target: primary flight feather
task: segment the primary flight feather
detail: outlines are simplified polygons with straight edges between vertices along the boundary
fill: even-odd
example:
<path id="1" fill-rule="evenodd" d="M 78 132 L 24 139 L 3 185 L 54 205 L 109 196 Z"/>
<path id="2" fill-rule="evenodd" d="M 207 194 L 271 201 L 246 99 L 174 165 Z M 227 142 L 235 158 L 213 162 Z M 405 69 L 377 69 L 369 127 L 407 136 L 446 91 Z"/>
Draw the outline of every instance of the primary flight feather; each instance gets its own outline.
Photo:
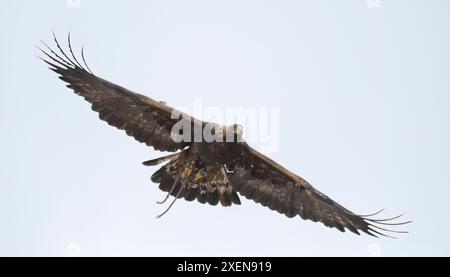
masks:
<path id="1" fill-rule="evenodd" d="M 152 175 L 151 180 L 159 185 L 160 189 L 168 193 L 166 198 L 160 203 L 164 203 L 171 195 L 174 199 L 162 217 L 178 198 L 183 198 L 188 201 L 194 201 L 216 205 L 229 206 L 233 204 L 240 204 L 239 194 L 291 218 L 296 216 L 316 222 L 319 221 L 329 227 L 336 228 L 343 232 L 347 229 L 356 234 L 362 232 L 374 236 L 380 235 L 387 236 L 386 232 L 405 233 L 384 228 L 379 225 L 402 225 L 410 222 L 391 222 L 400 216 L 384 219 L 372 219 L 375 214 L 364 216 L 355 214 L 340 205 L 316 189 L 308 182 L 252 148 L 242 138 L 242 129 L 239 125 L 223 126 L 214 123 L 201 121 L 141 94 L 136 93 L 94 75 L 86 63 L 83 49 L 81 53 L 82 65 L 72 51 L 69 34 L 68 40 L 69 54 L 64 51 L 54 36 L 58 53 L 43 43 L 47 50 L 40 50 L 46 55 L 44 60 L 75 93 L 81 96 L 92 105 L 92 110 L 98 112 L 100 119 L 117 128 L 123 130 L 138 141 L 152 147 L 156 150 L 176 152 L 168 156 L 144 162 L 145 166 L 166 163 Z M 232 137 L 234 140 L 198 141 L 195 138 L 194 130 L 208 127 L 212 129 L 216 138 Z M 180 133 L 174 133 L 175 124 L 190 127 L 181 129 L 188 139 L 179 140 Z"/>

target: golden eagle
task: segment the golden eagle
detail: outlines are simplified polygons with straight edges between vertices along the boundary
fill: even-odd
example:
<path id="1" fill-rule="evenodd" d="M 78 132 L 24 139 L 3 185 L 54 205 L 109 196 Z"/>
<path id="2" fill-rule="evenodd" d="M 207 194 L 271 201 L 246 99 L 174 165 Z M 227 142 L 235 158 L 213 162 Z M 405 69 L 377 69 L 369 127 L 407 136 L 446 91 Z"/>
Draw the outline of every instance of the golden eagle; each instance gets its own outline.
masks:
<path id="1" fill-rule="evenodd" d="M 64 52 L 53 33 L 53 35 L 59 54 L 42 41 L 47 50 L 41 50 L 47 58 L 43 59 L 73 91 L 92 104 L 92 110 L 98 112 L 100 119 L 117 128 L 123 130 L 138 141 L 152 147 L 156 150 L 176 152 L 168 156 L 144 162 L 148 166 L 166 163 L 152 175 L 151 180 L 159 184 L 159 188 L 167 193 L 167 197 L 160 203 L 164 203 L 170 195 L 174 197 L 173 201 L 161 216 L 166 213 L 177 199 L 182 198 L 188 201 L 195 201 L 212 205 L 220 204 L 225 207 L 240 203 L 239 194 L 260 204 L 285 215 L 290 218 L 298 215 L 303 219 L 322 222 L 326 226 L 338 229 L 343 232 L 347 229 L 358 235 L 360 231 L 373 236 L 381 235 L 388 236 L 385 232 L 407 233 L 406 232 L 386 229 L 379 225 L 402 225 L 410 222 L 391 222 L 402 215 L 385 219 L 371 218 L 382 211 L 364 216 L 355 214 L 340 205 L 316 189 L 304 179 L 289 171 L 279 164 L 250 147 L 242 138 L 242 129 L 239 125 L 223 126 L 213 123 L 198 120 L 150 98 L 134 92 L 94 75 L 85 61 L 83 48 L 81 52 L 82 65 L 73 53 L 70 43 L 70 33 L 68 37 L 68 47 L 71 54 Z M 232 142 L 221 140 L 208 141 L 194 139 L 194 130 L 198 128 L 202 129 L 209 126 L 216 138 L 233 137 Z M 179 140 L 180 132 L 173 132 L 173 127 L 180 123 L 191 128 L 181 128 L 184 134 L 189 130 L 188 139 Z"/>

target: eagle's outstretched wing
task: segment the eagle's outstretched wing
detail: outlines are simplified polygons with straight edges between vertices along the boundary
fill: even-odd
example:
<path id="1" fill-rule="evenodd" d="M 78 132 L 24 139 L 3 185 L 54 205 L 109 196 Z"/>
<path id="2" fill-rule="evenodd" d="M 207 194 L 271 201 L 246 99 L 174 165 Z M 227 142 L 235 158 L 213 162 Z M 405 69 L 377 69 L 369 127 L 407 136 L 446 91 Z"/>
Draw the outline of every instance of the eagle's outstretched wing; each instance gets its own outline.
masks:
<path id="1" fill-rule="evenodd" d="M 410 222 L 393 223 L 389 221 L 399 218 L 398 217 L 387 219 L 374 219 L 368 218 L 373 215 L 365 216 L 357 215 L 343 207 L 310 185 L 307 181 L 292 173 L 275 162 L 247 145 L 246 146 L 242 155 L 242 159 L 231 168 L 228 177 L 232 187 L 242 195 L 289 217 L 294 217 L 298 215 L 303 219 L 309 219 L 315 222 L 319 221 L 329 227 L 334 227 L 343 232 L 347 229 L 357 234 L 361 231 L 373 236 L 379 235 L 388 236 L 382 231 L 404 233 L 404 231 L 396 231 L 383 228 L 377 225 L 402 225 Z"/>
<path id="2" fill-rule="evenodd" d="M 69 36 L 69 48 L 72 59 L 62 50 L 55 37 L 56 44 L 61 53 L 59 54 L 54 51 L 43 42 L 43 44 L 47 47 L 47 51 L 40 50 L 49 58 L 43 60 L 50 65 L 51 69 L 60 75 L 59 78 L 68 83 L 67 87 L 73 89 L 75 93 L 79 95 L 92 104 L 92 109 L 99 113 L 99 117 L 107 123 L 120 129 L 125 130 L 128 135 L 132 136 L 138 141 L 154 147 L 156 150 L 167 151 L 176 151 L 184 148 L 190 143 L 184 141 L 178 142 L 174 141 L 171 136 L 172 128 L 181 118 L 171 118 L 174 109 L 162 103 L 140 94 L 131 91 L 94 75 L 90 70 L 84 60 L 84 55 L 82 51 L 83 66 L 78 61 L 74 54 L 70 45 L 70 34 Z M 203 124 L 198 120 L 190 117 L 178 111 L 174 114 L 182 115 L 183 120 L 189 120 L 189 124 Z"/>

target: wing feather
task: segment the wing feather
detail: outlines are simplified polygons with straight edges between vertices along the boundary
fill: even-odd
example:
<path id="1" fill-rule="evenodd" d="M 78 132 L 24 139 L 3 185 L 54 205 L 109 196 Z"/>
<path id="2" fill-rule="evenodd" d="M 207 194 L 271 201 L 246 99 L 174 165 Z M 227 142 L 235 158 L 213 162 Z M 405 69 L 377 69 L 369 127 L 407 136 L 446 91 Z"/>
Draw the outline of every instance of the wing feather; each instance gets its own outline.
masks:
<path id="1" fill-rule="evenodd" d="M 337 229 L 344 232 L 346 229 L 358 235 L 361 231 L 372 236 L 381 235 L 386 235 L 374 231 L 371 227 L 379 221 L 363 216 L 358 216 L 337 203 L 330 198 L 313 187 L 305 180 L 289 171 L 277 163 L 245 144 L 241 160 L 229 167 L 233 168 L 228 174 L 229 181 L 235 190 L 245 197 L 271 209 L 290 217 L 300 216 L 302 219 L 322 222 L 326 226 Z M 400 224 L 405 224 L 410 222 L 401 222 Z M 391 233 L 392 230 L 385 230 Z"/>
<path id="2" fill-rule="evenodd" d="M 68 58 L 68 57 L 57 42 L 57 46 L 64 56 L 62 57 L 45 44 L 49 52 L 47 52 L 39 48 L 51 61 L 43 60 L 52 67 L 49 67 L 58 74 L 60 79 L 67 83 L 67 87 L 73 89 L 75 93 L 81 96 L 87 101 L 92 104 L 92 110 L 98 112 L 100 119 L 105 121 L 110 125 L 122 130 L 125 130 L 127 134 L 133 137 L 138 141 L 162 151 L 176 151 L 184 148 L 190 144 L 190 142 L 175 142 L 172 138 L 172 126 L 181 119 L 171 117 L 174 111 L 183 116 L 181 120 L 188 120 L 190 124 L 198 124 L 203 125 L 204 123 L 183 113 L 179 112 L 168 106 L 143 95 L 136 93 L 96 76 Z M 70 53 L 74 56 L 72 50 L 70 45 Z M 193 125 L 191 130 L 194 130 Z"/>

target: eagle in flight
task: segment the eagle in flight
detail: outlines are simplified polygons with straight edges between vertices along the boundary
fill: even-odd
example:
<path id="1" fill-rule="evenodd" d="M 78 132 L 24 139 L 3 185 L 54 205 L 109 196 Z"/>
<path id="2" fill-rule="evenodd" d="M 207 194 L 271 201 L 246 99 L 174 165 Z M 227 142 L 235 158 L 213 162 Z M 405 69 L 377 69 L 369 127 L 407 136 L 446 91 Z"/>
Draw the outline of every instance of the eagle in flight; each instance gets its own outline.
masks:
<path id="1" fill-rule="evenodd" d="M 41 40 L 46 49 L 39 48 L 46 58 L 42 58 L 67 86 L 91 104 L 93 110 L 99 114 L 100 119 L 132 136 L 138 141 L 152 147 L 156 150 L 174 152 L 170 155 L 144 162 L 147 167 L 165 163 L 150 177 L 153 182 L 159 184 L 159 188 L 167 194 L 166 198 L 158 203 L 162 204 L 171 196 L 175 197 L 170 205 L 159 217 L 165 214 L 178 198 L 183 198 L 188 201 L 196 200 L 203 204 L 228 206 L 240 204 L 239 194 L 260 204 L 285 215 L 290 218 L 297 216 L 317 222 L 321 222 L 328 227 L 335 228 L 343 232 L 347 229 L 356 234 L 363 232 L 372 236 L 379 235 L 393 237 L 385 232 L 406 233 L 405 231 L 391 230 L 381 226 L 403 225 L 410 222 L 392 222 L 401 216 L 375 220 L 373 216 L 382 211 L 369 215 L 358 215 L 346 209 L 316 189 L 304 179 L 289 171 L 279 164 L 250 147 L 242 138 L 242 127 L 238 125 L 225 126 L 193 118 L 165 104 L 129 90 L 99 77 L 92 73 L 85 60 L 83 48 L 78 59 L 72 50 L 69 32 L 68 41 L 68 52 L 63 50 L 53 33 L 53 37 L 57 48 L 56 52 Z M 195 139 L 194 130 L 209 128 L 216 139 L 212 141 Z M 180 131 L 174 131 L 176 124 L 183 126 Z M 82 59 L 83 65 L 78 61 Z"/>

